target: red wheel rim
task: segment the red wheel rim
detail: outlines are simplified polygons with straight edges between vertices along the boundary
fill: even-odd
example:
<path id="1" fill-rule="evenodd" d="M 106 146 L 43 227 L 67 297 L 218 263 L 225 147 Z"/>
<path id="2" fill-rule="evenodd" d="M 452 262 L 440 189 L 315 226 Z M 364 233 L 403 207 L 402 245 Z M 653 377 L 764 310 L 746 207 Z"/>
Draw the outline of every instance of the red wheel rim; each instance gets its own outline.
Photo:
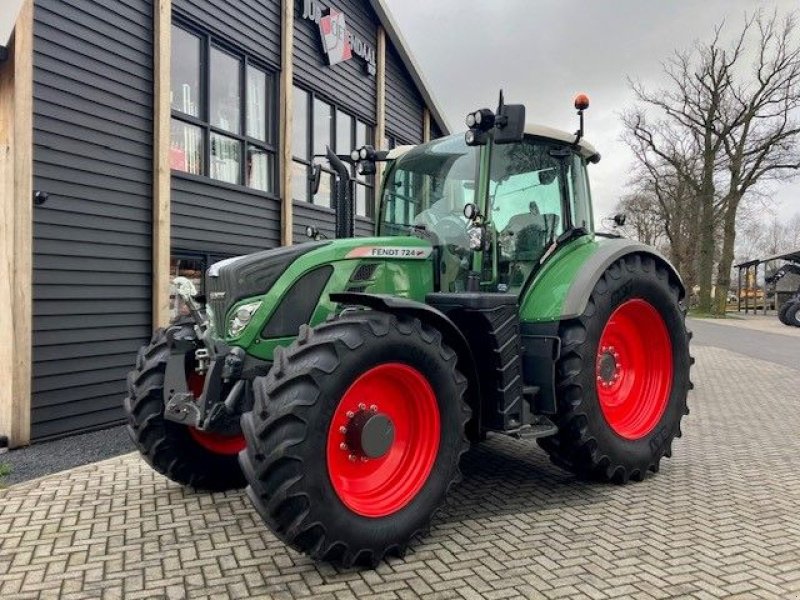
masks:
<path id="1" fill-rule="evenodd" d="M 235 455 L 245 448 L 246 444 L 246 440 L 242 434 L 230 436 L 223 435 L 218 433 L 199 430 L 193 427 L 188 427 L 189 434 L 200 446 L 213 453 L 223 455 Z M 187 376 L 187 387 L 197 398 L 201 395 L 203 390 L 205 377 L 193 371 Z"/>
<path id="2" fill-rule="evenodd" d="M 329 428 L 327 446 L 327 464 L 330 480 L 341 501 L 352 511 L 363 516 L 377 518 L 392 514 L 406 506 L 422 488 L 432 470 L 438 451 L 440 439 L 440 417 L 435 395 L 427 379 L 416 369 L 400 363 L 387 363 L 368 370 L 357 379 L 344 394 L 335 411 Z M 387 451 L 378 458 L 368 458 L 347 446 L 347 426 L 352 427 L 360 411 L 387 416 L 393 425 L 394 437 Z"/>
<path id="3" fill-rule="evenodd" d="M 660 420 L 667 406 L 671 389 L 673 370 L 672 346 L 668 330 L 662 317 L 650 303 L 640 299 L 633 299 L 625 302 L 614 311 L 606 324 L 601 336 L 597 352 L 596 367 L 596 388 L 601 408 L 607 422 L 616 433 L 624 438 L 634 440 L 642 438 L 651 432 Z"/>

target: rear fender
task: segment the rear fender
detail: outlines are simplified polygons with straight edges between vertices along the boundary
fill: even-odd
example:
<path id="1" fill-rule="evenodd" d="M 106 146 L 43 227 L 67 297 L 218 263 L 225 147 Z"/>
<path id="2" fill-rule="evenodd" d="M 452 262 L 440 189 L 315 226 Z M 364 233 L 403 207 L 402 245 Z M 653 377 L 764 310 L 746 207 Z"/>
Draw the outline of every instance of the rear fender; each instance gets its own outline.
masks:
<path id="1" fill-rule="evenodd" d="M 480 431 L 480 389 L 475 360 L 466 338 L 454 323 L 443 313 L 435 308 L 424 303 L 405 298 L 386 295 L 349 292 L 330 293 L 330 301 L 345 305 L 361 306 L 377 311 L 398 315 L 406 315 L 414 317 L 438 330 L 442 335 L 444 342 L 457 353 L 457 368 L 468 380 L 467 400 L 474 416 L 470 429 L 472 433 Z"/>
<path id="2" fill-rule="evenodd" d="M 614 262 L 627 255 L 637 254 L 650 256 L 660 265 L 667 269 L 679 287 L 680 298 L 684 299 L 686 292 L 681 277 L 674 267 L 659 251 L 650 246 L 625 238 L 593 238 L 587 237 L 571 243 L 558 251 L 548 260 L 529 286 L 524 291 L 520 301 L 520 313 L 522 322 L 536 322 L 559 321 L 575 318 L 584 312 L 593 289 L 603 274 Z"/>

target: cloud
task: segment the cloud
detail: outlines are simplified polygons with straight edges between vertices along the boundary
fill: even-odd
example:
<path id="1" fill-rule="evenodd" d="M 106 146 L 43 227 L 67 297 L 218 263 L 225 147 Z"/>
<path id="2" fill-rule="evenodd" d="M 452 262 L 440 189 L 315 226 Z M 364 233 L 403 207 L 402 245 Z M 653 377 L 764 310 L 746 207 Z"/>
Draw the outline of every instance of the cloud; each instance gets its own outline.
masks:
<path id="1" fill-rule="evenodd" d="M 604 157 L 591 173 L 596 216 L 608 215 L 624 191 L 632 158 L 626 146 L 619 141 L 621 130 L 618 113 L 633 100 L 625 79 L 629 76 L 656 87 L 662 82 L 661 63 L 675 49 L 689 48 L 696 39 L 707 39 L 716 24 L 725 19 L 733 31 L 738 28 L 745 14 L 758 9 L 788 11 L 797 7 L 796 0 L 755 1 L 751 0 L 675 0 L 668 1 L 616 0 L 598 1 L 562 0 L 386 0 L 454 130 L 462 130 L 464 114 L 481 106 L 495 106 L 498 91 L 502 86 L 509 102 L 524 102 L 527 107 L 529 120 L 572 131 L 578 123 L 570 100 L 580 90 L 588 93 L 593 103 L 586 117 L 587 136 Z M 800 209 L 800 183 L 792 183 L 775 190 L 777 212 L 788 215 Z"/>

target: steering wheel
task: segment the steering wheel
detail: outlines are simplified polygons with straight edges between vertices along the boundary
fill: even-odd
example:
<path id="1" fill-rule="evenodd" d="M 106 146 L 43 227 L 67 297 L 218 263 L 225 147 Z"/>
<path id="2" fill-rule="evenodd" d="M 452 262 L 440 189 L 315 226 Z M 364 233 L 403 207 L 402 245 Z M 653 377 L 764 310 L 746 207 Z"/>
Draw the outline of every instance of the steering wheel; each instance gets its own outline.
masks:
<path id="1" fill-rule="evenodd" d="M 464 223 L 460 217 L 448 215 L 438 220 L 430 229 L 439 239 L 441 243 L 445 246 L 453 253 L 459 255 L 469 248 L 468 223 Z"/>

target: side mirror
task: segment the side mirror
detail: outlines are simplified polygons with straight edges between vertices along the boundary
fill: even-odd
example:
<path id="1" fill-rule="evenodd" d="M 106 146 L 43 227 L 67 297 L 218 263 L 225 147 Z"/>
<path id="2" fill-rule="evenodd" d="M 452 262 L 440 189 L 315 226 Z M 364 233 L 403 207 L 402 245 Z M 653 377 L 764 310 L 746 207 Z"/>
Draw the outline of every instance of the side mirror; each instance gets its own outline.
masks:
<path id="1" fill-rule="evenodd" d="M 316 163 L 313 167 L 312 172 L 309 178 L 311 179 L 312 183 L 312 195 L 316 195 L 319 191 L 321 180 L 322 166 Z"/>
<path id="2" fill-rule="evenodd" d="M 505 144 L 519 142 L 524 138 L 525 117 L 526 113 L 524 105 L 505 105 L 503 93 L 501 89 L 497 112 L 493 112 L 489 109 L 482 109 L 468 114 L 466 118 L 466 124 L 469 128 L 465 135 L 465 143 L 470 146 L 478 146 L 487 144 L 492 132 L 494 142 L 498 144 Z"/>
<path id="3" fill-rule="evenodd" d="M 615 227 L 622 227 L 625 225 L 626 221 L 626 214 L 624 213 L 617 213 L 612 217 Z"/>
<path id="4" fill-rule="evenodd" d="M 523 140 L 524 134 L 526 110 L 524 105 L 503 105 L 498 113 L 496 120 L 496 130 L 494 138 L 495 143 L 500 144 L 517 143 Z"/>
<path id="5" fill-rule="evenodd" d="M 467 203 L 464 207 L 463 212 L 464 216 L 470 221 L 474 221 L 479 214 L 477 206 L 473 203 Z"/>

